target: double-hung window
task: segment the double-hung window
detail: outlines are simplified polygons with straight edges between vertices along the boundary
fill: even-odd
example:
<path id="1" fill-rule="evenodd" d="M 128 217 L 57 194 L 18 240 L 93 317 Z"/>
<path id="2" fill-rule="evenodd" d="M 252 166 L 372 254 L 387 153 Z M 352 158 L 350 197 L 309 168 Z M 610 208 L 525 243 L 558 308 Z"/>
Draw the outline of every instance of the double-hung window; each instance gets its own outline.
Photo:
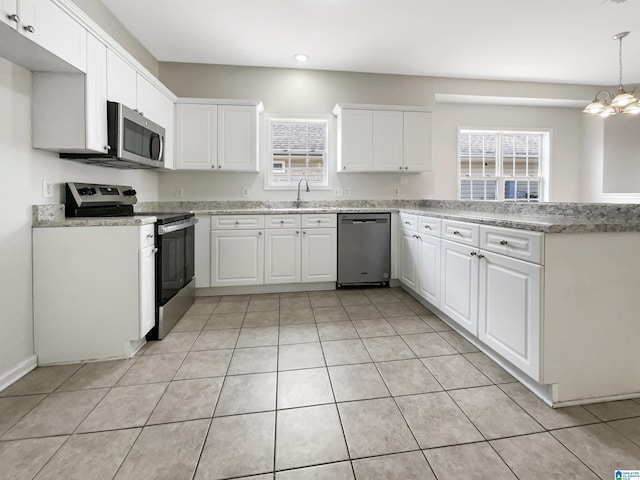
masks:
<path id="1" fill-rule="evenodd" d="M 296 187 L 301 178 L 305 178 L 311 186 L 328 187 L 328 119 L 269 118 L 269 126 L 268 187 L 278 189 L 290 189 Z"/>
<path id="2" fill-rule="evenodd" d="M 543 195 L 544 188 L 543 165 L 548 163 L 549 139 L 549 132 L 508 131 L 460 129 L 458 142 L 459 180 L 459 200 L 498 200 L 536 202 L 544 200 Z"/>

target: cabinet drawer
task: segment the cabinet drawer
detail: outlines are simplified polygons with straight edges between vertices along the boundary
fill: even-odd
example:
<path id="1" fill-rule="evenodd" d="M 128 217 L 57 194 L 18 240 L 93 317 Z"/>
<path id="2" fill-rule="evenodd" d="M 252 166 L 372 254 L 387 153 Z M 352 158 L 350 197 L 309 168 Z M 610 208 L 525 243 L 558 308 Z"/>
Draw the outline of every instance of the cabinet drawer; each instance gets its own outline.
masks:
<path id="1" fill-rule="evenodd" d="M 337 227 L 337 215 L 334 213 L 331 214 L 308 214 L 302 215 L 302 228 L 327 227 Z"/>
<path id="2" fill-rule="evenodd" d="M 432 217 L 418 216 L 418 231 L 421 233 L 430 235 L 440 237 L 441 233 L 441 219 Z"/>
<path id="3" fill-rule="evenodd" d="M 299 228 L 301 224 L 300 215 L 265 215 L 265 228 L 269 229 L 280 228 Z"/>
<path id="4" fill-rule="evenodd" d="M 511 257 L 539 264 L 543 264 L 544 233 L 534 232 L 482 225 L 480 228 L 480 248 L 505 255 Z"/>
<path id="5" fill-rule="evenodd" d="M 153 223 L 148 225 L 143 225 L 140 229 L 140 247 L 141 249 L 149 246 L 153 246 L 155 243 L 155 236 L 154 231 L 155 229 Z"/>
<path id="6" fill-rule="evenodd" d="M 211 216 L 211 226 L 212 230 L 221 229 L 249 229 L 264 228 L 264 215 L 220 215 L 220 216 Z"/>
<path id="7" fill-rule="evenodd" d="M 442 232 L 441 237 L 450 240 L 467 245 L 478 247 L 479 245 L 479 225 L 471 223 L 454 221 L 444 219 L 446 220 L 442 220 Z"/>
<path id="8" fill-rule="evenodd" d="M 400 220 L 400 228 L 404 229 L 418 232 L 418 222 L 417 215 L 413 214 L 401 213 L 399 214 Z"/>

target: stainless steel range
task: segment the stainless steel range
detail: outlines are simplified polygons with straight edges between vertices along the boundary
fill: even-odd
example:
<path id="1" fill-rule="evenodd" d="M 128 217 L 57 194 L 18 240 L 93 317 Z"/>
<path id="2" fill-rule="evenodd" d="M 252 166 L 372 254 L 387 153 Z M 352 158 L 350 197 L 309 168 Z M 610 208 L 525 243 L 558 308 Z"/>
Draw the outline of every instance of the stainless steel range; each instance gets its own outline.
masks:
<path id="1" fill-rule="evenodd" d="M 194 302 L 195 298 L 194 254 L 195 225 L 198 221 L 191 212 L 153 212 L 135 213 L 133 207 L 137 200 L 135 190 L 129 186 L 76 183 L 66 183 L 65 213 L 66 217 L 115 217 L 143 215 L 156 217 L 155 236 L 157 250 L 156 261 L 156 325 L 147 335 L 148 340 L 163 339 Z"/>

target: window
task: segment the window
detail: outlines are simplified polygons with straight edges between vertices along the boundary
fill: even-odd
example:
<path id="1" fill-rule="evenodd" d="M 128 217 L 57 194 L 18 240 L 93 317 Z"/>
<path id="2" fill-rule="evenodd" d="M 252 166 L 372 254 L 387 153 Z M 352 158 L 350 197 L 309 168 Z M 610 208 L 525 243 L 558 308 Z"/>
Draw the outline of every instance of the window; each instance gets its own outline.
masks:
<path id="1" fill-rule="evenodd" d="M 306 178 L 310 186 L 328 187 L 328 181 L 328 120 L 322 119 L 269 118 L 269 153 L 268 158 L 269 164 L 268 187 L 274 188 L 291 189 L 296 187 L 301 178 Z"/>
<path id="2" fill-rule="evenodd" d="M 549 136 L 549 132 L 493 131 L 461 129 L 459 133 L 459 163 L 460 167 L 459 184 L 459 200 L 497 200 L 537 202 L 543 200 L 543 164 L 547 163 Z"/>

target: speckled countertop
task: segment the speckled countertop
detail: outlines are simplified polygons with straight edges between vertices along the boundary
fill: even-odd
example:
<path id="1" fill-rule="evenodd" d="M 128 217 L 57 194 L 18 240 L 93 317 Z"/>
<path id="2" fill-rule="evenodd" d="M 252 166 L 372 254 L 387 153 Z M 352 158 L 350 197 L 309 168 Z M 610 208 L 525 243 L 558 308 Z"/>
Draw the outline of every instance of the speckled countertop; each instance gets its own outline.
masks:
<path id="1" fill-rule="evenodd" d="M 220 201 L 143 202 L 136 205 L 137 214 L 153 211 L 190 211 L 197 215 L 300 214 L 327 213 L 391 212 L 401 212 L 480 224 L 550 233 L 623 232 L 640 232 L 640 205 L 569 203 L 519 204 L 504 202 L 475 202 L 428 200 L 351 200 L 338 201 L 305 202 L 301 208 L 296 208 L 292 202 Z M 64 205 L 34 205 L 33 210 L 33 227 L 111 226 L 138 226 L 155 222 L 155 216 L 68 219 L 64 218 Z"/>

